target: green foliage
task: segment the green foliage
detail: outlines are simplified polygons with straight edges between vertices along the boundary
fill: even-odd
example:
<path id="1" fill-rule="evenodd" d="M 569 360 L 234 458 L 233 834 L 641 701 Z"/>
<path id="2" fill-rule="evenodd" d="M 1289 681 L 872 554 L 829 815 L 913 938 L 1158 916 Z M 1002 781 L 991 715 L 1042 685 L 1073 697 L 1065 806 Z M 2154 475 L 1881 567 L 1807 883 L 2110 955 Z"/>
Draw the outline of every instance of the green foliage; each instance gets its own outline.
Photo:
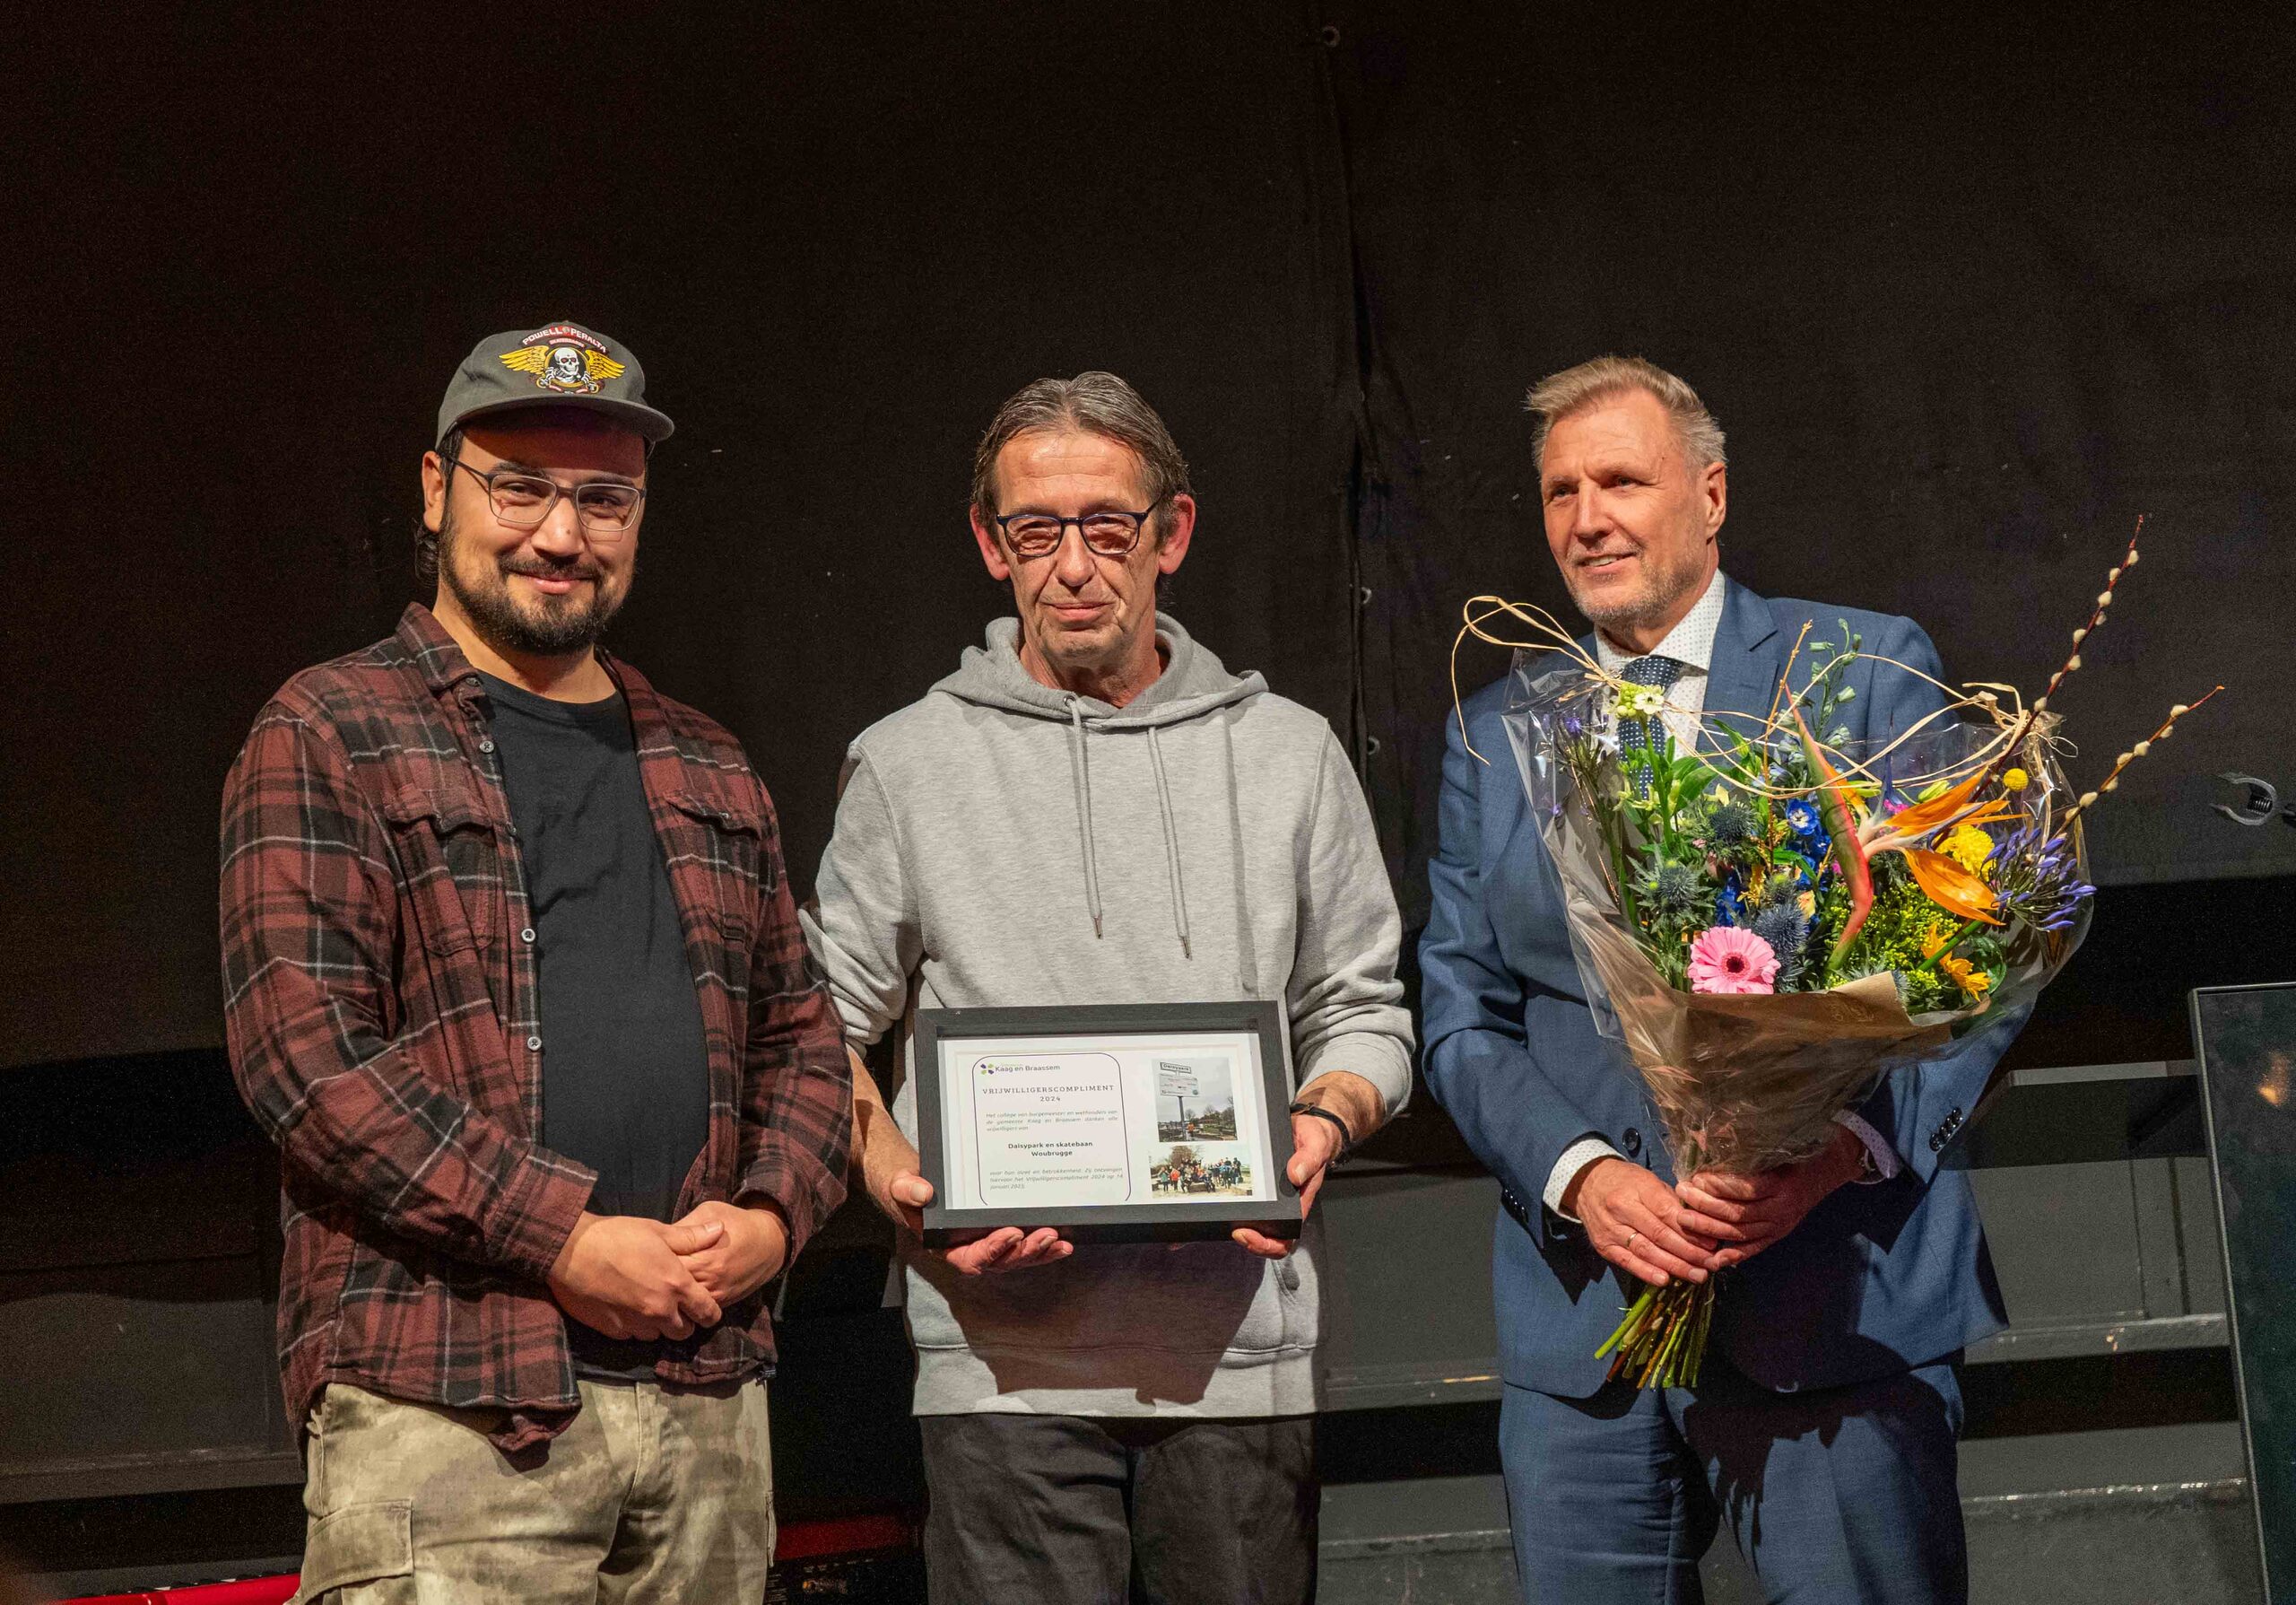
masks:
<path id="1" fill-rule="evenodd" d="M 1803 650 L 1814 665 L 1810 681 L 1796 699 L 1813 731 L 1826 733 L 1822 737 L 1828 744 L 1839 746 L 1846 737 L 1846 728 L 1839 725 L 1837 718 L 1842 706 L 1856 698 L 1856 689 L 1848 684 L 1847 671 L 1862 650 L 1862 637 L 1851 630 L 1845 620 L 1838 620 L 1841 636 L 1840 642 L 1824 639 L 1805 641 Z"/>

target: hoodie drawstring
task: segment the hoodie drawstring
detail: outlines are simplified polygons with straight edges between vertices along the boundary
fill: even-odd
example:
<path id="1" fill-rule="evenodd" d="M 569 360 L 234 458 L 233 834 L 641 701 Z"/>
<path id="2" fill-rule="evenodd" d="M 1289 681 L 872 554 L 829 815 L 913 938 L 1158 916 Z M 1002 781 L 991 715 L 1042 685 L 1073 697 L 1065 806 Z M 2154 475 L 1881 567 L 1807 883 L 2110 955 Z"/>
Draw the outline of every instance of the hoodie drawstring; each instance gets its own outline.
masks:
<path id="1" fill-rule="evenodd" d="M 1102 908 L 1097 877 L 1096 852 L 1094 845 L 1089 770 L 1080 700 L 1072 693 L 1065 699 L 1071 717 L 1072 784 L 1078 811 L 1088 906 L 1097 938 L 1102 936 Z"/>
<path id="2" fill-rule="evenodd" d="M 1081 700 L 1072 694 L 1067 698 L 1073 789 L 1078 815 L 1087 901 L 1097 939 L 1103 936 L 1103 911 L 1098 879 L 1088 751 Z M 1177 823 L 1156 726 L 1146 729 L 1162 825 L 1176 932 L 1184 955 L 1192 958 L 1192 946 L 1184 891 Z"/>
<path id="3" fill-rule="evenodd" d="M 1147 731 L 1150 753 L 1160 803 L 1167 850 L 1168 865 L 1177 934 L 1186 957 L 1192 957 L 1175 816 L 1161 750 L 1158 726 L 1150 725 Z"/>
<path id="4" fill-rule="evenodd" d="M 1223 717 L 1217 721 L 1222 734 L 1221 750 L 1224 765 L 1231 847 L 1237 870 L 1238 973 L 1239 998 L 1256 999 L 1266 996 L 1261 990 L 1249 905 L 1249 860 L 1241 824 L 1232 720 Z"/>

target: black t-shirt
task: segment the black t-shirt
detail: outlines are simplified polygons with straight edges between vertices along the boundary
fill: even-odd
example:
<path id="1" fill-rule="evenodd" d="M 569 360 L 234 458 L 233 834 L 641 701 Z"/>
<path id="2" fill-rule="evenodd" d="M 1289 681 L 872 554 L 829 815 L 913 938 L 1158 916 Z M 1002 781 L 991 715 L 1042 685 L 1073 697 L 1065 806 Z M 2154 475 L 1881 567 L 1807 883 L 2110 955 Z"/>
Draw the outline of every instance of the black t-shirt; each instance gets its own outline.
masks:
<path id="1" fill-rule="evenodd" d="M 487 676 L 492 728 L 526 874 L 538 949 L 544 1147 L 597 1171 L 591 1211 L 674 1220 L 683 1183 L 707 1140 L 708 1054 L 695 984 L 669 879 L 650 818 L 625 702 L 619 695 L 587 705 L 553 702 Z M 648 1375 L 665 1350 L 686 1352 L 699 1340 L 620 1342 L 569 1321 L 578 1374 L 614 1380 Z"/>

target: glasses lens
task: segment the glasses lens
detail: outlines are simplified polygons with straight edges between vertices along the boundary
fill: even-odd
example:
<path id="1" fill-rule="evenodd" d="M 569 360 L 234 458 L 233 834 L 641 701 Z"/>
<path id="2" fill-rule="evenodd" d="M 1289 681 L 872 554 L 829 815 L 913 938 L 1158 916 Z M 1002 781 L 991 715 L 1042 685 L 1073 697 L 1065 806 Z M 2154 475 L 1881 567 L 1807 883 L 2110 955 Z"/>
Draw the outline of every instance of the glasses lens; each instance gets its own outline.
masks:
<path id="1" fill-rule="evenodd" d="M 1105 512 L 1091 515 L 1082 520 L 1083 539 L 1093 551 L 1103 555 L 1121 555 L 1128 553 L 1135 543 L 1140 528 L 1139 520 L 1129 513 Z"/>
<path id="2" fill-rule="evenodd" d="M 635 488 L 613 484 L 592 484 L 582 487 L 577 495 L 577 508 L 585 525 L 595 532 L 619 533 L 627 529 L 634 520 L 640 499 Z"/>
<path id="3" fill-rule="evenodd" d="M 550 506 L 557 492 L 549 479 L 522 475 L 505 475 L 491 480 L 491 498 L 496 515 L 505 522 L 516 525 L 531 525 L 539 521 Z"/>
<path id="4" fill-rule="evenodd" d="M 1060 519 L 1046 516 L 1025 516 L 1013 519 L 1005 527 L 1006 534 L 1016 553 L 1024 557 L 1037 557 L 1049 554 L 1057 548 L 1061 541 L 1064 526 Z"/>

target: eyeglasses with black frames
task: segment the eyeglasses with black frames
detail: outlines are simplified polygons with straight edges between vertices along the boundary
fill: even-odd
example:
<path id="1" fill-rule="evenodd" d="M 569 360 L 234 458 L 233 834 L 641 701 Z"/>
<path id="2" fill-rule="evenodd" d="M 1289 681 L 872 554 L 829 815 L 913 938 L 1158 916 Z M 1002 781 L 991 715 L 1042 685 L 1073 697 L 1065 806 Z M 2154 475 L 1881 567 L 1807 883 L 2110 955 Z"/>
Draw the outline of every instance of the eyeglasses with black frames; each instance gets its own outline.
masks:
<path id="1" fill-rule="evenodd" d="M 628 535 L 639 521 L 646 494 L 646 488 L 618 481 L 593 481 L 569 487 L 531 470 L 504 466 L 483 471 L 456 458 L 448 463 L 470 474 L 485 487 L 494 516 L 505 525 L 517 528 L 536 528 L 550 516 L 561 495 L 572 499 L 581 528 L 594 539 L 613 540 Z"/>
<path id="2" fill-rule="evenodd" d="M 1161 503 L 1161 499 L 1138 512 L 1108 509 L 1073 518 L 1026 511 L 996 517 L 995 520 L 1016 556 L 1028 561 L 1049 556 L 1058 549 L 1069 526 L 1075 526 L 1087 549 L 1094 555 L 1116 559 L 1126 557 L 1135 550 L 1146 523 Z"/>

